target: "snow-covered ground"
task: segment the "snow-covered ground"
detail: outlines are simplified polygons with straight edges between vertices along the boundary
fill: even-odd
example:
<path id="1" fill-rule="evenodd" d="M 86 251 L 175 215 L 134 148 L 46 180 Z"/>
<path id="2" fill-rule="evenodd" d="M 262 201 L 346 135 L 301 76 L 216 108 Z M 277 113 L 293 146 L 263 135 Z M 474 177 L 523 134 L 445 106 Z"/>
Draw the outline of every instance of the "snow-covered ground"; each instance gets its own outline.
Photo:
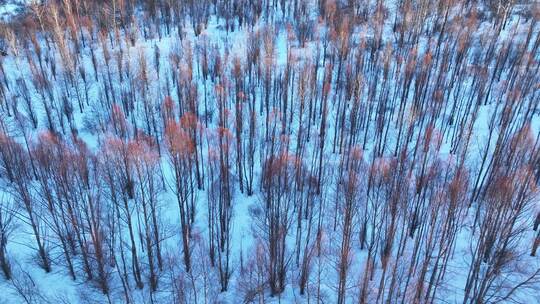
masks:
<path id="1" fill-rule="evenodd" d="M 33 3 L 33 1 L 38 1 L 36 0 L 3 0 L 1 1 L 0 2 L 0 18 L 7 21 L 23 12 L 26 8 L 28 4 Z"/>

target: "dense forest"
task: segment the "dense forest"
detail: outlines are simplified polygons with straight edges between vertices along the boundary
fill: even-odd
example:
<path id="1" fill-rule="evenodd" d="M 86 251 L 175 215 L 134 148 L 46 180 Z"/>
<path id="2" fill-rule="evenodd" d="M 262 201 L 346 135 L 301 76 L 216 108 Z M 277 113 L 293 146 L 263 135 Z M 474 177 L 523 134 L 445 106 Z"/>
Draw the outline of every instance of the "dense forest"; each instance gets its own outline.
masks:
<path id="1" fill-rule="evenodd" d="M 23 9 L 0 24 L 0 303 L 129 303 L 340 303 L 464 303 L 540 303 L 540 20 L 540 3 L 533 0 L 60 0 L 26 1 Z"/>

